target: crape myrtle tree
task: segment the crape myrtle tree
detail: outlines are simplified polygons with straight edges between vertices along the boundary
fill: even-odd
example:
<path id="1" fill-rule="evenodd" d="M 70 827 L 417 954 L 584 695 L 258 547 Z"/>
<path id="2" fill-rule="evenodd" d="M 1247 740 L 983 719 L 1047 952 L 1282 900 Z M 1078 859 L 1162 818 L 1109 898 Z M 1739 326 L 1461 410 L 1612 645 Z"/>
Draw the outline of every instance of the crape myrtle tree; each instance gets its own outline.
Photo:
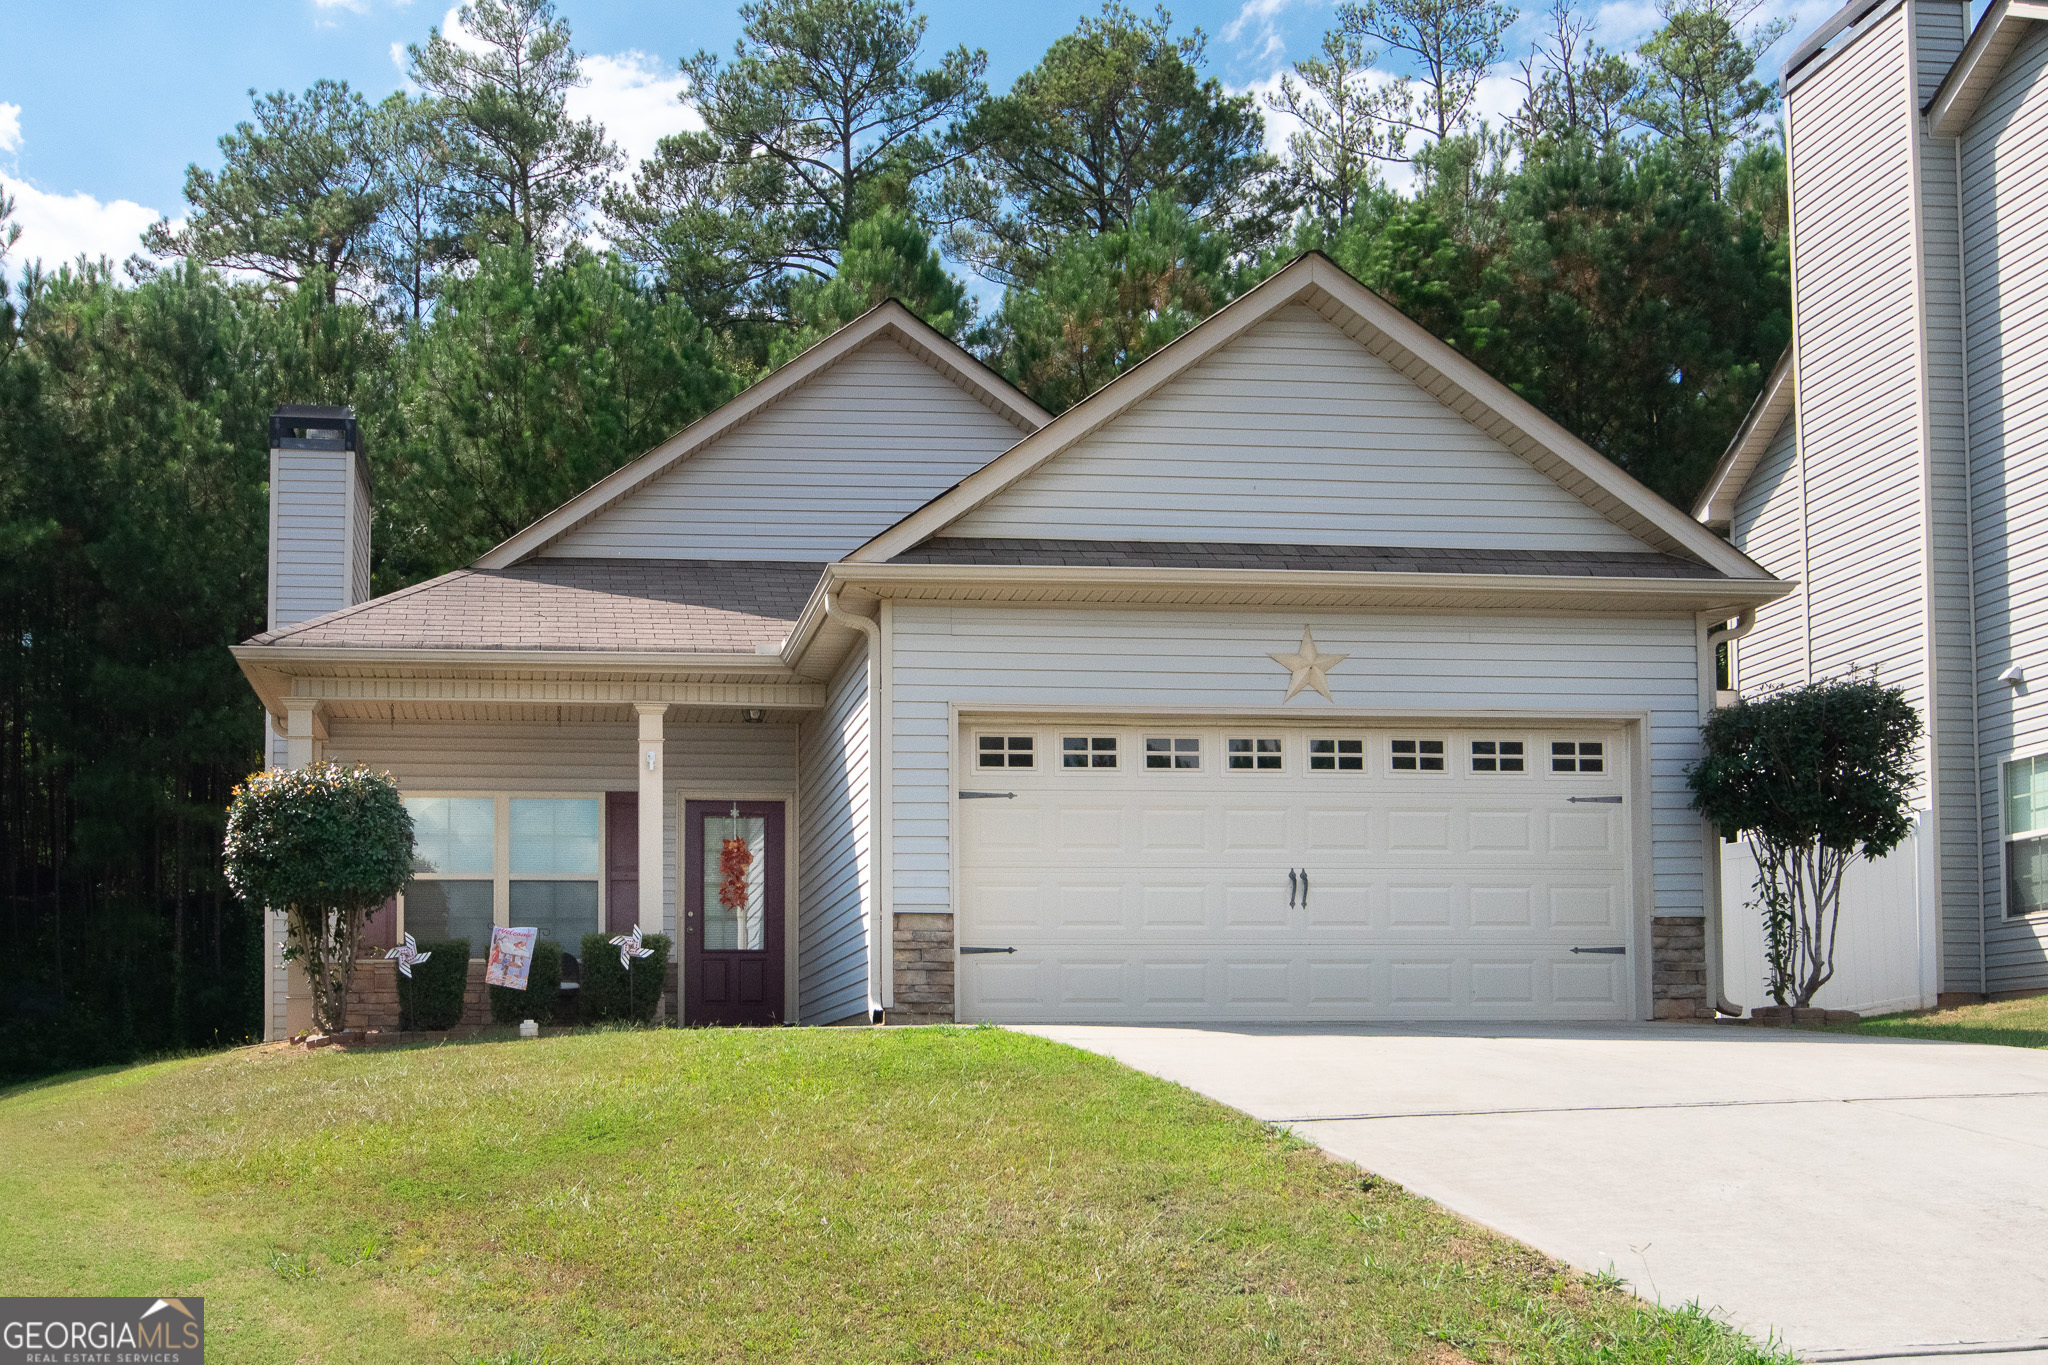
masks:
<path id="1" fill-rule="evenodd" d="M 415 831 L 394 779 L 363 766 L 322 762 L 295 770 L 276 769 L 254 774 L 234 792 L 228 815 L 223 866 L 232 889 L 253 905 L 286 913 L 288 922 L 287 959 L 301 961 L 310 979 L 315 1025 L 330 1034 L 344 1026 L 347 999 L 367 914 L 403 889 L 411 874 Z"/>
<path id="2" fill-rule="evenodd" d="M 1844 872 L 1856 858 L 1882 858 L 1911 833 L 1915 751 L 1924 727 L 1901 688 L 1885 687 L 1873 676 L 1852 676 L 1797 687 L 1717 710 L 1702 729 L 1705 756 L 1686 774 L 1697 808 L 1728 838 L 1746 834 L 1756 855 L 1756 903 L 1764 918 L 1768 990 L 1778 1005 L 1805 1008 L 1833 975 Z"/>

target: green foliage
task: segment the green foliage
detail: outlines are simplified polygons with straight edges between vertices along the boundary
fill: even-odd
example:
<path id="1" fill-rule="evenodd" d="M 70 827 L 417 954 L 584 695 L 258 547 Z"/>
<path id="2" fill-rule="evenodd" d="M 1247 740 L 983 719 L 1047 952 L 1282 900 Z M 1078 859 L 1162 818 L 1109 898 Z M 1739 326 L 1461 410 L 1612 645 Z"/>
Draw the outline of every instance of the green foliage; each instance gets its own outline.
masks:
<path id="1" fill-rule="evenodd" d="M 995 361 L 1004 376 L 1049 410 L 1062 411 L 1177 337 L 1228 300 L 1235 285 L 1228 271 L 1229 247 L 1219 236 L 1204 232 L 1187 211 L 1165 198 L 1155 198 L 1141 205 L 1131 225 L 1068 239 L 1044 266 L 1033 289 L 1008 290 L 995 323 Z"/>
<path id="2" fill-rule="evenodd" d="M 224 842 L 223 871 L 231 887 L 253 906 L 287 913 L 289 942 L 286 956 L 300 961 L 309 977 L 315 1022 L 330 1033 L 344 1025 L 347 999 L 367 913 L 399 893 L 411 877 L 414 827 L 393 778 L 363 766 L 322 762 L 299 769 L 273 769 L 256 773 L 232 793 Z"/>
<path id="3" fill-rule="evenodd" d="M 579 1005 L 582 1023 L 620 1021 L 651 1022 L 660 999 L 673 942 L 665 935 L 646 935 L 641 946 L 653 950 L 649 957 L 633 959 L 630 970 L 620 965 L 619 949 L 611 944 L 609 934 L 589 934 L 581 942 Z"/>
<path id="4" fill-rule="evenodd" d="M 340 284 L 360 284 L 370 267 L 372 235 L 389 196 L 380 164 L 376 119 L 370 105 L 346 84 L 322 79 L 300 96 L 281 91 L 260 97 L 250 90 L 256 116 L 219 140 L 224 163 L 219 173 L 188 167 L 184 195 L 193 212 L 179 230 L 162 220 L 145 234 L 148 250 L 259 273 L 285 285 L 321 277 L 330 302 Z"/>
<path id="5" fill-rule="evenodd" d="M 561 262 L 539 267 L 523 247 L 485 247 L 471 276 L 447 283 L 430 325 L 411 337 L 402 353 L 395 454 L 380 460 L 376 537 L 381 553 L 380 592 L 462 565 L 728 398 L 735 386 L 717 364 L 697 323 L 680 303 L 652 298 L 618 259 L 571 250 Z"/>
<path id="6" fill-rule="evenodd" d="M 774 339 L 771 360 L 778 366 L 888 299 L 897 299 L 947 337 L 957 337 L 973 314 L 973 304 L 961 282 L 946 271 L 942 259 L 913 218 L 901 210 L 886 207 L 856 225 L 830 281 L 799 283 L 792 294 L 792 312 L 801 325 L 795 333 Z"/>
<path id="7" fill-rule="evenodd" d="M 1702 729 L 1705 756 L 1686 773 L 1696 808 L 1726 836 L 1748 835 L 1758 863 L 1757 906 L 1765 921 L 1770 993 L 1779 1004 L 1805 1007 L 1832 975 L 1843 871 L 1853 858 L 1880 858 L 1894 849 L 1912 832 L 1916 749 L 1923 732 L 1921 719 L 1901 689 L 1884 687 L 1873 677 L 1858 676 L 1811 684 L 1717 710 Z"/>
<path id="8" fill-rule="evenodd" d="M 1437 143 L 1467 130 L 1479 84 L 1503 54 L 1505 34 L 1519 16 L 1516 8 L 1491 0 L 1347 0 L 1337 11 L 1342 31 L 1397 53 L 1415 68 L 1415 75 L 1396 78 L 1380 103 L 1381 117 L 1393 130 L 1396 146 L 1404 134 L 1420 134 Z"/>
<path id="9" fill-rule="evenodd" d="M 450 1029 L 462 1023 L 470 964 L 470 942 L 465 938 L 420 943 L 416 945 L 427 960 L 414 962 L 411 976 L 397 974 L 401 1029 L 435 1031 Z"/>
<path id="10" fill-rule="evenodd" d="M 1146 18 L 1111 0 L 1097 17 L 1083 19 L 1003 96 L 988 100 L 967 123 L 963 136 L 976 154 L 946 186 L 947 211 L 962 224 L 949 241 L 949 249 L 991 277 L 1012 284 L 1031 284 L 1067 240 L 1130 229 L 1148 199 L 1171 199 L 1210 232 L 1223 234 L 1234 250 L 1254 249 L 1278 230 L 1263 201 L 1276 163 L 1263 147 L 1263 120 L 1252 97 L 1228 95 L 1216 79 L 1202 75 L 1207 40 L 1199 28 L 1177 38 L 1165 8 Z"/>
<path id="11" fill-rule="evenodd" d="M 1759 60 L 1789 27 L 1789 19 L 1777 18 L 1745 34 L 1740 26 L 1760 9 L 1762 0 L 1660 0 L 1658 12 L 1665 24 L 1638 50 L 1643 64 L 1643 85 L 1629 108 L 1630 114 L 1664 141 L 1690 170 L 1719 191 L 1732 147 L 1774 133 L 1778 94 L 1775 82 L 1755 78 Z"/>
<path id="12" fill-rule="evenodd" d="M 425 43 L 408 47 L 408 76 L 438 102 L 448 117 L 448 211 L 451 224 L 476 247 L 486 243 L 523 245 L 541 259 L 549 259 L 576 239 L 608 176 L 623 160 L 597 123 L 569 115 L 567 93 L 584 82 L 567 22 L 556 16 L 551 0 L 477 0 L 458 9 L 458 23 L 470 41 L 455 41 L 435 27 Z"/>
<path id="13" fill-rule="evenodd" d="M 497 1024 L 516 1024 L 528 1018 L 544 1026 L 552 1021 L 559 994 L 563 968 L 563 952 L 560 944 L 552 940 L 541 940 L 536 943 L 530 964 L 527 987 L 523 990 L 494 985 L 488 987 L 491 1017 Z"/>

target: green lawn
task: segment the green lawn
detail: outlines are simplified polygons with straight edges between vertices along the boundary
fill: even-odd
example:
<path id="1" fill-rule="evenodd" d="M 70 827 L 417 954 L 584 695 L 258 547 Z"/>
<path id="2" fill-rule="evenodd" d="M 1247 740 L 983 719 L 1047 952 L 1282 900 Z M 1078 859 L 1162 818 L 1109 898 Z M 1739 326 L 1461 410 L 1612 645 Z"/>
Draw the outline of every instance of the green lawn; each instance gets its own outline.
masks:
<path id="1" fill-rule="evenodd" d="M 1788 1362 L 1693 1314 L 1654 1310 L 1194 1094 L 1055 1043 L 990 1029 L 609 1032 L 355 1053 L 253 1049 L 60 1079 L 0 1095 L 0 1257 L 7 1294 L 203 1294 L 213 1360 L 242 1361 L 1252 1360 Z"/>
<path id="2" fill-rule="evenodd" d="M 2048 1047 L 2048 995 L 1925 1012 L 1884 1016 L 1863 1021 L 1853 1031 L 1868 1034 L 2037 1048 Z"/>

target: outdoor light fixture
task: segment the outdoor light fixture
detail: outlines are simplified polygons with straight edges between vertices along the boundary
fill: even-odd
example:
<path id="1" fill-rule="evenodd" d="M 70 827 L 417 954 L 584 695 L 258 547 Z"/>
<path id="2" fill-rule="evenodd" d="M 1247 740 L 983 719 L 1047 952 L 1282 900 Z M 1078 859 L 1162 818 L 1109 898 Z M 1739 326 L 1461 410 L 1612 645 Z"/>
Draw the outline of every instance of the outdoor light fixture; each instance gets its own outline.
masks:
<path id="1" fill-rule="evenodd" d="M 2014 688 L 2022 687 L 2026 682 L 2026 676 L 2023 666 L 2015 664 L 2002 673 L 1999 680 Z"/>
<path id="2" fill-rule="evenodd" d="M 742 718 L 745 723 L 758 724 L 765 721 L 765 710 L 760 708 L 747 708 L 742 711 Z"/>

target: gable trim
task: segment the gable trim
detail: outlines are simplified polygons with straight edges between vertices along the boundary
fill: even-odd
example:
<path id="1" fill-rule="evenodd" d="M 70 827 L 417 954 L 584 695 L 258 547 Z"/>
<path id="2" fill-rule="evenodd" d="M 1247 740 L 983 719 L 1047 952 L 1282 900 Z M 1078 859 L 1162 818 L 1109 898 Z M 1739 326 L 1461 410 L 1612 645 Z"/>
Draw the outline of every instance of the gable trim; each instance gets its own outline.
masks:
<path id="1" fill-rule="evenodd" d="M 2048 20 L 2048 4 L 2037 0 L 1995 0 L 1982 17 L 1926 109 L 1931 133 L 1939 137 L 1957 137 L 1969 124 L 2000 75 L 2007 59 L 2024 38 L 2029 24 Z"/>
<path id="2" fill-rule="evenodd" d="M 1028 435 L 1051 421 L 1051 415 L 892 298 L 807 349 L 802 354 L 637 459 L 617 469 L 478 558 L 471 567 L 488 570 L 513 567 L 643 487 L 805 385 L 811 379 L 872 343 L 888 339 Z"/>
<path id="3" fill-rule="evenodd" d="M 981 469 L 847 556 L 847 562 L 877 563 L 889 560 L 945 528 L 1132 408 L 1289 305 L 1304 304 L 1448 409 L 1649 547 L 1699 560 L 1736 578 L 1767 578 L 1761 569 L 1546 416 L 1319 253 L 1308 253 L 1076 405 Z"/>
<path id="4" fill-rule="evenodd" d="M 1793 411 L 1796 392 L 1792 347 L 1788 345 L 1696 502 L 1693 511 L 1694 518 L 1710 528 L 1732 524 L 1736 502 L 1763 455 Z"/>

